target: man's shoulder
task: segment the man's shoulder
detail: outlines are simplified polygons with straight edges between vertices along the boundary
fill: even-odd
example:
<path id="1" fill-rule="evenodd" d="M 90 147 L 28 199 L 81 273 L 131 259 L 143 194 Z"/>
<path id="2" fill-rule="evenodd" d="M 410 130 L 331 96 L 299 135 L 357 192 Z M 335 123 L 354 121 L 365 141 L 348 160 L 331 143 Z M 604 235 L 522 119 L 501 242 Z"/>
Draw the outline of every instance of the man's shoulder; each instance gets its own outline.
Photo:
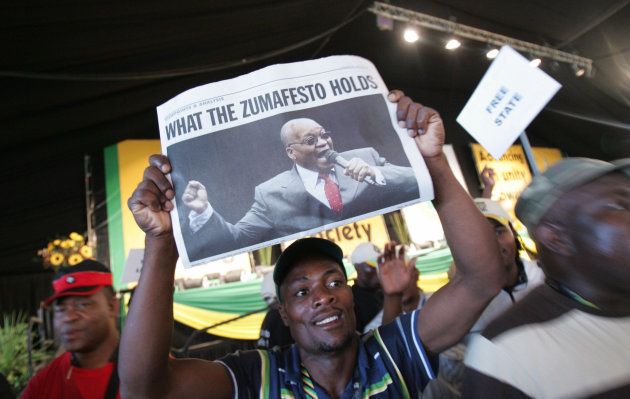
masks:
<path id="1" fill-rule="evenodd" d="M 66 369 L 70 366 L 70 356 L 71 356 L 69 352 L 65 352 L 54 359 L 46 366 L 37 373 L 37 375 L 42 374 L 47 374 L 58 371 Z"/>
<path id="2" fill-rule="evenodd" d="M 487 339 L 492 340 L 499 336 L 517 328 L 532 324 L 543 323 L 555 319 L 572 310 L 564 301 L 557 301 L 564 298 L 556 298 L 556 294 L 548 285 L 543 284 L 535 288 L 530 292 L 521 300 L 490 323 L 481 334 Z"/>
<path id="3" fill-rule="evenodd" d="M 608 393 L 626 393 L 630 386 L 628 358 L 630 354 L 628 333 L 630 319 L 608 318 L 581 308 L 579 303 L 543 284 L 511 309 L 488 326 L 486 330 L 472 339 L 466 355 L 466 364 L 468 371 L 464 391 L 488 394 L 490 385 L 516 390 L 529 397 L 576 397 L 585 392 L 601 392 L 597 397 L 608 397 Z M 480 374 L 488 377 L 480 381 Z M 625 376 L 625 381 L 615 376 Z"/>
<path id="4" fill-rule="evenodd" d="M 377 151 L 372 147 L 366 147 L 362 148 L 354 149 L 342 152 L 339 155 L 345 158 L 360 157 L 367 157 L 365 156 L 374 157 L 378 157 L 379 155 Z"/>
<path id="5" fill-rule="evenodd" d="M 48 389 L 55 384 L 54 381 L 62 381 L 70 364 L 70 353 L 66 352 L 56 358 L 43 368 L 37 372 L 29 382 L 27 389 L 34 394 L 41 389 Z"/>
<path id="6" fill-rule="evenodd" d="M 260 349 L 240 350 L 225 356 L 217 360 L 219 362 L 231 368 L 237 365 L 242 369 L 254 369 L 259 368 L 264 364 L 270 361 L 282 361 L 288 354 L 292 346 L 282 348 L 278 347 L 267 349 Z"/>
<path id="7" fill-rule="evenodd" d="M 256 188 L 263 191 L 271 191 L 276 190 L 282 187 L 289 185 L 292 180 L 300 177 L 293 166 L 291 169 L 285 171 L 280 173 L 258 185 Z"/>
<path id="8" fill-rule="evenodd" d="M 269 389 L 270 397 L 275 397 L 280 396 L 271 393 L 279 393 L 282 383 L 285 379 L 287 372 L 293 370 L 293 375 L 299 375 L 299 362 L 291 361 L 290 359 L 297 357 L 290 352 L 294 345 L 282 349 L 278 348 L 240 351 L 226 356 L 216 361 L 226 367 L 231 378 L 234 389 L 239 390 L 239 397 L 255 397 L 263 385 Z"/>
<path id="9" fill-rule="evenodd" d="M 417 329 L 417 321 L 420 311 L 416 310 L 399 316 L 393 321 L 368 332 L 362 336 L 363 345 L 367 353 L 367 357 L 373 359 L 381 359 L 387 366 L 400 371 L 407 384 L 415 385 L 420 390 L 427 384 L 429 380 L 435 378 L 434 368 L 438 357 L 432 358 L 426 350 Z"/>

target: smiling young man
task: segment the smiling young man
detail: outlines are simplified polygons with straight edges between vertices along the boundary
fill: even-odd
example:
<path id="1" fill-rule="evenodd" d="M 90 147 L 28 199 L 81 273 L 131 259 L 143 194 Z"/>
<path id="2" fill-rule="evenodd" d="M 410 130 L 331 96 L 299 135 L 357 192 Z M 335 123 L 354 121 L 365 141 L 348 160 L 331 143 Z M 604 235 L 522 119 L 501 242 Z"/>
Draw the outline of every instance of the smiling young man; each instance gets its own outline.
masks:
<path id="1" fill-rule="evenodd" d="M 377 395 L 381 398 L 417 397 L 433 375 L 426 352 L 436 353 L 461 339 L 505 281 L 498 248 L 489 225 L 453 175 L 443 153 L 444 129 L 438 112 L 414 102 L 399 91 L 392 91 L 388 98 L 397 104 L 397 115 L 400 125 L 406 127 L 423 157 L 434 182 L 435 206 L 441 219 L 455 259 L 460 267 L 460 275 L 434 294 L 421 311 L 407 314 L 361 338 L 356 332 L 352 293 L 342 267 L 341 250 L 330 242 L 314 238 L 295 241 L 279 258 L 274 274 L 284 320 L 297 343 L 284 351 L 251 351 L 239 353 L 214 362 L 191 359 L 168 360 L 168 353 L 173 315 L 173 280 L 177 255 L 169 212 L 173 209 L 174 190 L 166 176 L 172 170 L 166 157 L 158 155 L 151 157 L 143 179 L 128 202 L 137 223 L 146 234 L 144 266 L 122 337 L 120 361 L 121 390 L 125 396 L 137 398 L 294 398 L 351 398 Z"/>
<path id="2" fill-rule="evenodd" d="M 112 273 L 101 263 L 91 260 L 86 260 L 75 266 L 64 268 L 57 273 L 53 282 L 54 294 L 45 301 L 46 307 L 52 304 L 54 312 L 54 326 L 62 347 L 67 351 L 32 378 L 21 397 L 26 398 L 65 398 L 76 399 L 85 398 L 112 399 L 120 397 L 118 390 L 118 376 L 116 370 L 116 361 L 119 334 L 115 324 L 119 304 L 112 287 Z"/>
<path id="3" fill-rule="evenodd" d="M 340 156 L 348 161 L 347 167 L 336 166 L 326 155 L 334 149 L 333 140 L 334 134 L 313 119 L 299 118 L 286 122 L 281 128 L 280 139 L 286 154 L 293 163 L 293 167 L 256 186 L 254 193 L 254 201 L 248 212 L 236 223 L 227 222 L 211 205 L 206 187 L 199 181 L 189 181 L 182 196 L 182 202 L 190 209 L 188 226 L 184 231 L 189 256 L 194 259 L 242 247 L 307 230 L 413 200 L 419 196 L 417 181 L 411 168 L 390 164 L 373 148 L 362 148 L 341 152 Z"/>

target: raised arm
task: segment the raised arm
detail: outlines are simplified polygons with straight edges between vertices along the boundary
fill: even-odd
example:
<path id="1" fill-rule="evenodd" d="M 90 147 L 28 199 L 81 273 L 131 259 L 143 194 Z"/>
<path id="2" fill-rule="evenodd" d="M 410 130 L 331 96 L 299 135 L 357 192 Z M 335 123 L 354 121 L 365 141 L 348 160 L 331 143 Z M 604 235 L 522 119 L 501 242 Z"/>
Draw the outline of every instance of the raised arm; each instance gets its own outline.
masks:
<path id="1" fill-rule="evenodd" d="M 417 284 L 417 275 L 414 271 L 415 265 L 415 258 L 409 262 L 405 262 L 405 250 L 404 246 L 397 247 L 397 242 L 390 242 L 385 245 L 382 255 L 379 258 L 379 264 L 378 275 L 384 295 L 382 325 L 390 323 L 403 312 L 403 296 L 405 292 L 411 284 Z"/>
<path id="2" fill-rule="evenodd" d="M 436 111 L 413 101 L 400 91 L 393 91 L 389 97 L 390 101 L 397 102 L 397 116 L 400 124 L 408 129 L 423 157 L 433 181 L 435 196 L 434 205 L 438 213 L 455 262 L 458 267 L 458 276 L 431 296 L 418 317 L 418 331 L 424 345 L 431 351 L 436 353 L 456 343 L 466 334 L 490 301 L 500 290 L 506 279 L 505 272 L 501 266 L 500 253 L 492 229 L 452 173 L 442 149 L 445 138 L 444 127 L 440 116 Z"/>
<path id="3" fill-rule="evenodd" d="M 486 165 L 481 172 L 480 175 L 483 185 L 483 190 L 480 197 L 484 198 L 491 199 L 493 190 L 496 182 L 495 178 L 495 174 L 494 170 Z"/>
<path id="4" fill-rule="evenodd" d="M 173 289 L 175 265 L 178 256 L 174 241 L 170 216 L 173 205 L 174 190 L 164 174 L 170 173 L 170 165 L 166 157 L 154 154 L 150 159 L 150 166 L 145 169 L 144 178 L 127 202 L 139 227 L 146 233 L 144 262 L 139 282 L 122 334 L 119 358 L 120 389 L 122 397 L 143 398 L 230 398 L 232 393 L 231 382 L 224 367 L 217 363 L 190 359 L 169 361 L 168 357 L 173 323 Z"/>

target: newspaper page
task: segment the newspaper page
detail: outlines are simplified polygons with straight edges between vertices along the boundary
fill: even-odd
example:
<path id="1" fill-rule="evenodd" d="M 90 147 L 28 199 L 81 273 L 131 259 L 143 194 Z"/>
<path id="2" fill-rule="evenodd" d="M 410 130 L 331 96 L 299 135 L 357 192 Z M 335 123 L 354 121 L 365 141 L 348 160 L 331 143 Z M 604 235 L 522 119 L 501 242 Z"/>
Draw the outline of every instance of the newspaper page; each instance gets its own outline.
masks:
<path id="1" fill-rule="evenodd" d="M 386 100 L 388 91 L 373 63 L 357 56 L 334 56 L 316 60 L 270 66 L 243 76 L 193 88 L 175 97 L 157 108 L 162 150 L 169 158 L 172 165 L 171 180 L 175 190 L 175 208 L 171 214 L 176 242 L 183 264 L 187 267 L 313 234 L 433 198 L 433 186 L 424 162 L 412 139 L 397 124 L 394 105 Z"/>

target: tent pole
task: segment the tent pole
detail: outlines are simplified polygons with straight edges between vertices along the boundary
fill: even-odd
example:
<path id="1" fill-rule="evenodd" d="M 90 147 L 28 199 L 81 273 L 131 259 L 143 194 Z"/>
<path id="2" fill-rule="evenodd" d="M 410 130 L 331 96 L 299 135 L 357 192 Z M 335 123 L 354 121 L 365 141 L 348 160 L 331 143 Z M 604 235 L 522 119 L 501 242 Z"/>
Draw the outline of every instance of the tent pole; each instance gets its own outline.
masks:
<path id="1" fill-rule="evenodd" d="M 535 177 L 541 173 L 540 172 L 537 166 L 529 140 L 527 136 L 526 131 L 523 131 L 519 137 L 530 167 Z"/>

